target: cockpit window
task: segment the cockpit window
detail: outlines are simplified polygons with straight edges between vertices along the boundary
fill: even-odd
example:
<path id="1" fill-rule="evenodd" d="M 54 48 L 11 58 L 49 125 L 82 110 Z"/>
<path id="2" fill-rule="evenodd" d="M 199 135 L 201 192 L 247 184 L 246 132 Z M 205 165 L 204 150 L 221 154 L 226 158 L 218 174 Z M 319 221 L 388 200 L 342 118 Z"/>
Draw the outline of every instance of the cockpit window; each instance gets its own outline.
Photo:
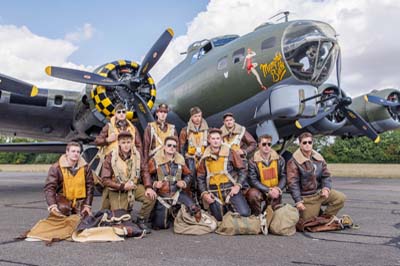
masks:
<path id="1" fill-rule="evenodd" d="M 285 58 L 289 66 L 291 71 L 296 78 L 303 81 L 307 81 L 318 86 L 327 80 L 330 74 L 333 69 L 338 55 L 339 47 L 336 40 L 336 34 L 333 28 L 327 24 L 321 22 L 311 21 L 299 21 L 289 26 L 285 31 L 283 39 L 283 50 Z"/>
<path id="2" fill-rule="evenodd" d="M 194 53 L 191 60 L 191 64 L 195 63 L 197 61 L 206 54 L 212 49 L 212 46 L 211 42 L 209 42 L 204 45 L 204 46 L 199 49 L 199 51 Z"/>
<path id="3" fill-rule="evenodd" d="M 264 50 L 274 47 L 276 43 L 276 37 L 274 36 L 275 37 L 271 37 L 265 40 L 261 43 L 261 49 Z"/>
<path id="4" fill-rule="evenodd" d="M 213 44 L 215 48 L 216 47 L 222 46 L 238 38 L 240 36 L 230 36 L 228 37 L 220 38 L 213 40 Z"/>

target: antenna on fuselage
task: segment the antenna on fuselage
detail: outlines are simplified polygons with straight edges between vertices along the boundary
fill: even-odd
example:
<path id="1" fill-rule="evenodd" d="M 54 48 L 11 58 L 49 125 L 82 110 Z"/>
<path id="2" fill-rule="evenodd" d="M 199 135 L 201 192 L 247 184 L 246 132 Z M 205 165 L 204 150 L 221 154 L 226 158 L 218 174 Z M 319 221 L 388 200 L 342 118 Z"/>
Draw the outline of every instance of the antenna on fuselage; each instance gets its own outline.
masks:
<path id="1" fill-rule="evenodd" d="M 269 20 L 270 20 L 278 16 L 283 14 L 284 15 L 276 20 L 278 21 L 282 19 L 285 18 L 285 22 L 288 22 L 288 17 L 290 13 L 290 11 L 282 11 L 280 12 L 279 12 L 273 16 L 268 19 Z"/>

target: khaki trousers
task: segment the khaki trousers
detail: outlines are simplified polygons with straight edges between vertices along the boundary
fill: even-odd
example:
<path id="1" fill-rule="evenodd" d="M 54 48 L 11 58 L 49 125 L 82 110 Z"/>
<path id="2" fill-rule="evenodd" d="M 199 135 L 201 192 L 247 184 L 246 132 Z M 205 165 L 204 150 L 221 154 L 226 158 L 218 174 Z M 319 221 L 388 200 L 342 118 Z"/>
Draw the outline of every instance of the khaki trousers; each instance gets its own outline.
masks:
<path id="1" fill-rule="evenodd" d="M 104 188 L 102 196 L 102 204 L 101 209 L 111 209 L 109 210 L 123 209 L 128 210 L 128 192 L 111 191 L 107 188 Z M 139 201 L 143 204 L 139 213 L 139 218 L 148 219 L 155 204 L 156 200 L 149 199 L 145 195 L 145 189 L 143 185 L 139 184 L 134 192 L 135 201 Z"/>
<path id="2" fill-rule="evenodd" d="M 308 196 L 303 196 L 304 205 L 306 209 L 300 212 L 300 217 L 306 220 L 315 216 L 319 216 L 321 206 L 327 206 L 322 215 L 336 215 L 339 211 L 339 210 L 343 208 L 346 197 L 343 193 L 332 189 L 329 194 L 328 198 L 323 197 L 318 193 Z"/>

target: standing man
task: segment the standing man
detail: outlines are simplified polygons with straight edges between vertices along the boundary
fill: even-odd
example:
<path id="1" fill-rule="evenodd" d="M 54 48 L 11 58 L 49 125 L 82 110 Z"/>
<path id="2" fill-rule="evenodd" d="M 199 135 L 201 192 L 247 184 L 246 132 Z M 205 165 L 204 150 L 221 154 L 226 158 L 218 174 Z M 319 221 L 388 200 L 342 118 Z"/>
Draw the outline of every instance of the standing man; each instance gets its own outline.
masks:
<path id="1" fill-rule="evenodd" d="M 256 148 L 257 144 L 255 140 L 249 132 L 247 132 L 246 128 L 236 123 L 234 117 L 233 113 L 228 112 L 223 115 L 223 119 L 224 125 L 221 127 L 222 133 L 223 142 L 228 145 L 228 146 L 239 154 L 242 158 L 242 159 L 246 160 L 247 155 L 253 152 Z"/>
<path id="2" fill-rule="evenodd" d="M 200 207 L 195 204 L 191 197 L 182 190 L 187 187 L 191 179 L 191 173 L 188 167 L 187 167 L 183 156 L 177 152 L 178 142 L 177 138 L 173 136 L 166 137 L 162 150 L 161 148 L 149 162 L 149 172 L 153 178 L 153 187 L 157 192 L 157 197 L 158 201 L 155 207 L 152 224 L 153 228 L 165 229 L 170 227 L 171 207 L 177 205 L 184 204 L 191 214 L 195 216 L 199 221 L 201 217 Z"/>
<path id="3" fill-rule="evenodd" d="M 133 137 L 130 132 L 127 131 L 118 133 L 118 148 L 114 150 L 106 156 L 101 173 L 104 187 L 102 201 L 102 209 L 112 209 L 110 210 L 124 209 L 130 212 L 135 200 L 142 202 L 142 207 L 139 213 L 138 222 L 139 227 L 149 233 L 150 229 L 145 224 L 148 220 L 155 203 L 156 194 L 152 188 L 150 177 L 141 166 L 141 156 L 139 152 L 133 144 Z M 143 185 L 138 183 L 141 175 L 142 177 Z"/>
<path id="4" fill-rule="evenodd" d="M 64 210 L 59 209 L 59 204 L 66 199 L 69 204 L 72 207 L 71 214 L 80 214 L 83 216 L 91 214 L 91 208 L 93 197 L 93 180 L 92 173 L 84 159 L 80 156 L 81 148 L 79 143 L 75 142 L 68 142 L 66 149 L 66 153 L 60 157 L 58 161 L 50 167 L 44 188 L 44 192 L 49 212 L 57 216 L 63 216 L 68 214 Z"/>
<path id="5" fill-rule="evenodd" d="M 201 109 L 198 107 L 192 107 L 190 110 L 190 114 L 191 116 L 187 126 L 181 130 L 179 139 L 180 145 L 179 151 L 184 154 L 186 162 L 192 174 L 192 179 L 190 183 L 190 189 L 192 193 L 192 197 L 197 200 L 198 196 L 198 190 L 196 177 L 197 173 L 196 169 L 199 161 L 203 154 L 208 144 L 207 140 L 208 130 L 208 126 L 207 122 L 203 118 Z"/>
<path id="6" fill-rule="evenodd" d="M 258 215 L 262 213 L 269 203 L 274 210 L 274 207 L 281 202 L 282 189 L 286 186 L 286 166 L 285 161 L 276 151 L 271 148 L 272 144 L 272 137 L 269 135 L 263 135 L 258 138 L 258 150 L 249 162 L 248 181 L 251 187 L 246 193 L 246 198 L 254 215 Z"/>
<path id="7" fill-rule="evenodd" d="M 311 133 L 306 132 L 299 135 L 299 142 L 300 148 L 295 151 L 292 158 L 287 162 L 287 175 L 288 185 L 297 208 L 300 212 L 300 217 L 306 220 L 313 217 L 320 216 L 322 205 L 327 206 L 325 210 L 321 214 L 328 216 L 336 215 L 344 205 L 345 199 L 345 195 L 338 191 L 332 189 L 331 175 L 327 168 L 327 165 L 323 157 L 313 149 L 313 137 Z"/>
<path id="8" fill-rule="evenodd" d="M 126 107 L 120 103 L 115 106 L 115 114 L 110 120 L 110 122 L 105 125 L 100 133 L 96 138 L 94 142 L 97 146 L 104 147 L 102 153 L 104 156 L 110 153 L 114 149 L 118 147 L 118 142 L 117 140 L 119 132 L 126 131 L 130 132 L 133 137 L 134 135 L 134 143 L 136 148 L 142 156 L 143 155 L 142 140 L 140 136 L 139 132 L 135 126 L 131 122 L 127 120 L 126 115 Z"/>
<path id="9" fill-rule="evenodd" d="M 221 130 L 217 128 L 209 129 L 208 139 L 209 145 L 206 149 L 200 161 L 197 174 L 198 188 L 204 203 L 209 206 L 212 214 L 218 221 L 222 221 L 223 215 L 228 209 L 238 213 L 245 217 L 250 216 L 250 209 L 245 199 L 240 191 L 246 178 L 246 172 L 244 168 L 243 161 L 237 153 L 224 144 L 222 144 Z"/>
<path id="10" fill-rule="evenodd" d="M 160 104 L 156 110 L 157 121 L 148 123 L 144 133 L 144 162 L 146 163 L 155 155 L 157 151 L 162 149 L 164 142 L 167 137 L 172 136 L 178 137 L 178 134 L 175 128 L 175 126 L 166 122 L 167 116 L 169 110 L 167 104 Z"/>

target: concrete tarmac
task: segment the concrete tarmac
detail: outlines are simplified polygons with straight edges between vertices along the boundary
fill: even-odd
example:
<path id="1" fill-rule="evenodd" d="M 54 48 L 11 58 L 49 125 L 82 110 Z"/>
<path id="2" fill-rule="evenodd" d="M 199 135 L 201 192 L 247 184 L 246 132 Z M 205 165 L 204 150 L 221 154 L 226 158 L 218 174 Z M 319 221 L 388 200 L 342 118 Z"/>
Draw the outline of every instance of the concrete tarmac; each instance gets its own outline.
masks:
<path id="1" fill-rule="evenodd" d="M 184 236 L 174 234 L 172 230 L 155 231 L 144 239 L 137 240 L 131 239 L 116 243 L 75 243 L 66 241 L 55 243 L 49 248 L 42 242 L 17 241 L 13 239 L 28 230 L 40 219 L 48 217 L 42 189 L 47 173 L 9 173 L 1 172 L 0 177 L 0 265 L 141 265 L 307 265 L 329 266 L 334 265 L 400 265 L 400 179 L 367 179 L 333 178 L 333 187 L 345 193 L 347 197 L 345 207 L 339 214 L 349 214 L 361 228 L 341 231 L 320 233 L 298 233 L 290 237 L 269 235 L 247 236 L 220 236 L 215 233 L 202 236 Z M 101 197 L 94 197 L 94 210 L 99 208 Z M 284 194 L 284 202 L 293 203 L 289 194 Z"/>

